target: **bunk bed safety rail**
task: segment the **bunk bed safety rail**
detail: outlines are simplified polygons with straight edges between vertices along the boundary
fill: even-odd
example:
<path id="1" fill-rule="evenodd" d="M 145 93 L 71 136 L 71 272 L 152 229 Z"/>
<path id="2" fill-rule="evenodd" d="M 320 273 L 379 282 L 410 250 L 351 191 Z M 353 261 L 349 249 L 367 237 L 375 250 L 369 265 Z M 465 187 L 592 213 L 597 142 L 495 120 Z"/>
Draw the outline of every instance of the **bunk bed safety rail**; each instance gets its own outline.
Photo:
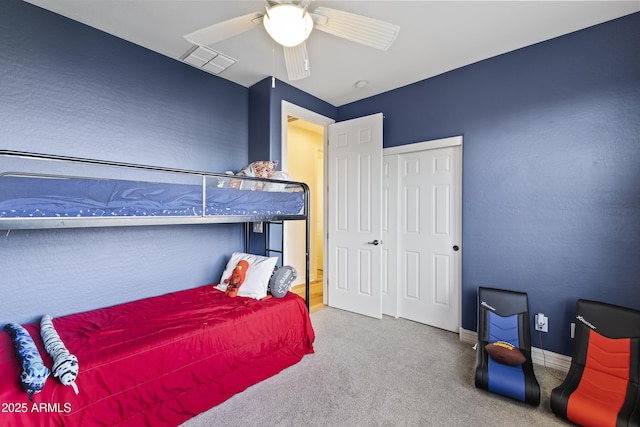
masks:
<path id="1" fill-rule="evenodd" d="M 253 178 L 234 175 L 51 155 L 0 150 L 0 229 L 18 229 L 72 227 L 89 227 L 245 222 L 290 219 L 307 219 L 309 188 L 303 183 L 289 181 Z"/>

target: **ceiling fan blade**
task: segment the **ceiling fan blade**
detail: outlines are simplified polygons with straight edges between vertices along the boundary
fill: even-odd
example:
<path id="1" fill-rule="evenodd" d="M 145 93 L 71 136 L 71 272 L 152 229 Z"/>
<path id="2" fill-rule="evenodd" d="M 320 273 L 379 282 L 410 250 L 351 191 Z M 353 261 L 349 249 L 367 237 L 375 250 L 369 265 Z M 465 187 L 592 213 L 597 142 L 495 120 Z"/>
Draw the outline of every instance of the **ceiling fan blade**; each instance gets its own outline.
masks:
<path id="1" fill-rule="evenodd" d="M 184 38 L 194 44 L 203 46 L 210 45 L 250 30 L 257 27 L 262 21 L 263 13 L 253 13 L 241 16 L 200 29 L 184 36 Z"/>
<path id="2" fill-rule="evenodd" d="M 383 21 L 335 9 L 324 7 L 318 7 L 311 15 L 319 15 L 319 17 L 314 17 L 315 29 L 358 43 L 382 50 L 387 50 L 395 40 L 399 31 L 400 27 Z M 322 25 L 320 17 L 325 17 L 327 22 Z"/>
<path id="3" fill-rule="evenodd" d="M 294 4 L 299 6 L 302 8 L 308 7 L 312 0 L 267 0 L 267 4 L 268 3 L 270 7 L 282 4 Z"/>
<path id="4" fill-rule="evenodd" d="M 289 81 L 304 79 L 310 76 L 310 68 L 308 55 L 305 42 L 293 47 L 283 47 L 286 67 Z"/>

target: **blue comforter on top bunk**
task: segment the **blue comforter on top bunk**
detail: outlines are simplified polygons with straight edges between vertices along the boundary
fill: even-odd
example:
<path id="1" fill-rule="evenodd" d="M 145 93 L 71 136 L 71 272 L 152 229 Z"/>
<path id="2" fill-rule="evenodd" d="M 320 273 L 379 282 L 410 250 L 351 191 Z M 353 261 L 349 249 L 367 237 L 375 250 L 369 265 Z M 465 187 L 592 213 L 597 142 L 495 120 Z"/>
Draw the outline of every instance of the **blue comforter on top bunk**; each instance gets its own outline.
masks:
<path id="1" fill-rule="evenodd" d="M 157 183 L 117 180 L 81 179 L 57 179 L 5 176 L 0 181 L 0 218 L 51 217 L 150 216 L 203 216 L 202 186 L 196 185 Z M 283 192 L 253 191 L 207 186 L 205 215 L 297 215 L 302 213 L 304 202 L 302 192 Z"/>

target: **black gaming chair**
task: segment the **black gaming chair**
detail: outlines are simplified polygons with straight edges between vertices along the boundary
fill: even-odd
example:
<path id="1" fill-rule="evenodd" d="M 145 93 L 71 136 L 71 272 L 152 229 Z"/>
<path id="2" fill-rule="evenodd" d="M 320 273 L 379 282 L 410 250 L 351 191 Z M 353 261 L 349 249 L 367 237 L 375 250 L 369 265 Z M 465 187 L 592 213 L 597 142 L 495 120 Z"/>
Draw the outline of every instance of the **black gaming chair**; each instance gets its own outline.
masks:
<path id="1" fill-rule="evenodd" d="M 587 300 L 578 300 L 576 306 L 576 321 L 573 356 L 570 369 L 563 383 L 551 391 L 551 410 L 557 415 L 582 426 L 593 426 L 638 427 L 640 423 L 640 312 L 623 307 Z"/>
<path id="2" fill-rule="evenodd" d="M 534 373 L 531 358 L 531 349 L 528 304 L 528 297 L 526 293 L 481 287 L 478 290 L 478 344 L 475 377 L 475 383 L 476 387 L 496 393 L 536 406 L 540 404 L 540 388 Z M 498 362 L 491 357 L 485 349 L 485 345 L 498 341 L 507 342 L 519 349 L 526 359 L 523 364 L 513 366 Z"/>

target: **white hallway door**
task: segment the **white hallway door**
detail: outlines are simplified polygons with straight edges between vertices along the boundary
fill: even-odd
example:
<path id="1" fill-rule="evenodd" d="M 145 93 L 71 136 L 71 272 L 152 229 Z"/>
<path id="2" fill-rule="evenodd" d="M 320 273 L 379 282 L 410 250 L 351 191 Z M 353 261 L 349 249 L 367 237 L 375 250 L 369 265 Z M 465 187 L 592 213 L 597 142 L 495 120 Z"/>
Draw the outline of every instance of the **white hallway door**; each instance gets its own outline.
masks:
<path id="1" fill-rule="evenodd" d="M 400 154 L 398 163 L 398 222 L 397 231 L 398 269 L 398 305 L 400 317 L 459 333 L 460 321 L 461 261 L 461 145 Z"/>
<path id="2" fill-rule="evenodd" d="M 381 221 L 382 175 L 382 113 L 329 125 L 329 141 L 327 153 L 328 170 L 327 185 L 330 190 L 327 195 L 328 209 L 328 226 L 327 255 L 328 305 L 334 307 L 377 318 L 382 318 L 381 275 L 382 271 L 381 248 L 382 225 Z"/>

